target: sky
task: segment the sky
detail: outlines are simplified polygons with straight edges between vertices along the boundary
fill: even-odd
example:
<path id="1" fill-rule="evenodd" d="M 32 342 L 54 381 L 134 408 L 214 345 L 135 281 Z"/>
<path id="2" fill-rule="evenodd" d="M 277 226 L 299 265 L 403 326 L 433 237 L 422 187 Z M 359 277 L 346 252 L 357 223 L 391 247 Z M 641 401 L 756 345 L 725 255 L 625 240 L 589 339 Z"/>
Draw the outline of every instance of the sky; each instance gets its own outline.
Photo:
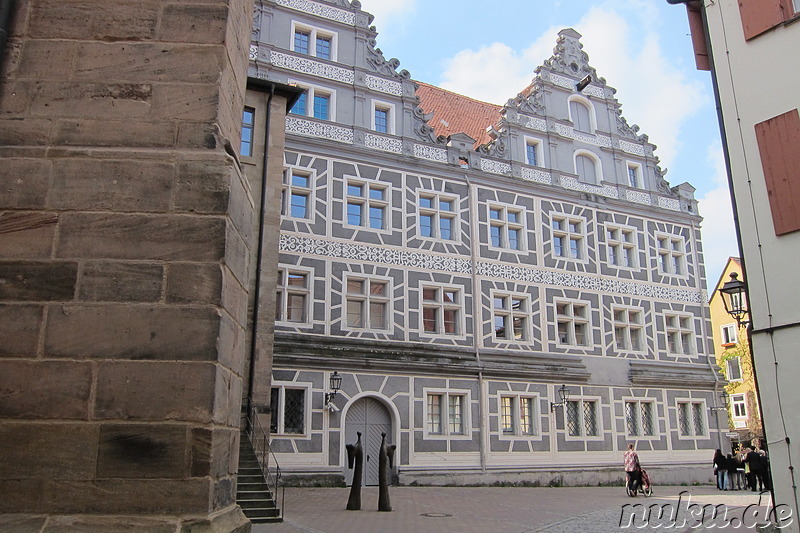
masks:
<path id="1" fill-rule="evenodd" d="M 737 247 L 710 73 L 696 70 L 685 8 L 680 5 L 670 5 L 664 0 L 448 0 L 362 0 L 362 9 L 376 16 L 373 22 L 378 32 L 377 44 L 387 59 L 395 57 L 414 79 L 484 101 L 502 105 L 530 83 L 535 68 L 551 57 L 559 30 L 570 27 L 578 31 L 590 64 L 615 90 L 628 124 L 637 124 L 656 146 L 661 168 L 668 171 L 664 178 L 673 186 L 688 182 L 695 187 L 700 210 L 707 285 L 715 285 L 729 256 L 739 256 Z"/>

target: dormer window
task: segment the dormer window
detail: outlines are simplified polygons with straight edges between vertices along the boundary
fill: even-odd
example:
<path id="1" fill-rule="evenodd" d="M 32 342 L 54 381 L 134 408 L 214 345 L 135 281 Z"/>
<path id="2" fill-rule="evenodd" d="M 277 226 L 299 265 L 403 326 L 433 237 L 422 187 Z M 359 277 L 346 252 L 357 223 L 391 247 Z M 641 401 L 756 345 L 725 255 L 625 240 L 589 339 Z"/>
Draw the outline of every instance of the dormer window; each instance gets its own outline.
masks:
<path id="1" fill-rule="evenodd" d="M 569 110 L 574 129 L 581 132 L 590 133 L 594 131 L 591 108 L 589 103 L 576 98 L 569 101 Z"/>
<path id="2" fill-rule="evenodd" d="M 580 182 L 590 184 L 599 184 L 602 179 L 602 174 L 599 160 L 593 153 L 586 151 L 578 151 L 575 155 L 575 172 L 578 176 Z"/>

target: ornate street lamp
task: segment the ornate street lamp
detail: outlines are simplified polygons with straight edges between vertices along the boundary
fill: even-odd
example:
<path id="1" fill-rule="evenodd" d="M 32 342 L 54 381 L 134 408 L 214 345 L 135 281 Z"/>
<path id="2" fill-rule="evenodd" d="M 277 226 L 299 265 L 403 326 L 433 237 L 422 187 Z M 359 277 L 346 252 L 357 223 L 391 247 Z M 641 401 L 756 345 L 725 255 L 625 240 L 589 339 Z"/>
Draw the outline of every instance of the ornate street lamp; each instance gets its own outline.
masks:
<path id="1" fill-rule="evenodd" d="M 731 280 L 725 283 L 719 290 L 722 296 L 723 304 L 727 313 L 735 318 L 739 327 L 746 326 L 751 322 L 748 320 L 742 320 L 743 317 L 749 313 L 746 302 L 746 284 L 738 279 L 738 273 L 732 272 L 730 275 Z"/>
<path id="2" fill-rule="evenodd" d="M 720 403 L 722 405 L 715 405 L 709 408 L 710 410 L 715 411 L 719 411 L 728 410 L 729 406 L 729 396 L 727 392 L 723 390 L 719 395 Z"/>
<path id="3" fill-rule="evenodd" d="M 558 389 L 558 393 L 560 400 L 559 402 L 551 402 L 551 412 L 555 412 L 558 408 L 566 405 L 568 401 L 570 392 L 566 386 L 562 384 L 562 386 Z"/>
<path id="4" fill-rule="evenodd" d="M 327 406 L 331 403 L 336 396 L 341 387 L 342 381 L 342 377 L 338 373 L 338 371 L 334 371 L 330 378 L 330 388 L 332 392 L 325 393 L 324 405 Z"/>

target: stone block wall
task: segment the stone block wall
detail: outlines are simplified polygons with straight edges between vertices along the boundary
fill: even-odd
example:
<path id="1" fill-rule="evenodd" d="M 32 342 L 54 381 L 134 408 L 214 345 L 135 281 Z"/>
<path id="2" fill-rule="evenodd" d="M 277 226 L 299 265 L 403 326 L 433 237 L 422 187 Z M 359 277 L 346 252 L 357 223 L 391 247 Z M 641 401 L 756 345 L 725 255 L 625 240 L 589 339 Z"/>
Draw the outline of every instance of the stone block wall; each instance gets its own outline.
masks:
<path id="1" fill-rule="evenodd" d="M 55 529 L 64 527 L 65 515 L 101 514 L 105 517 L 76 518 L 86 530 L 107 531 L 129 526 L 137 530 L 172 531 L 187 528 L 238 531 L 250 528 L 235 503 L 239 416 L 243 386 L 249 273 L 252 261 L 254 202 L 232 147 L 238 147 L 246 80 L 247 46 L 251 29 L 252 0 L 17 0 L 0 79 L 0 412 L 0 513 L 38 514 L 31 522 Z"/>

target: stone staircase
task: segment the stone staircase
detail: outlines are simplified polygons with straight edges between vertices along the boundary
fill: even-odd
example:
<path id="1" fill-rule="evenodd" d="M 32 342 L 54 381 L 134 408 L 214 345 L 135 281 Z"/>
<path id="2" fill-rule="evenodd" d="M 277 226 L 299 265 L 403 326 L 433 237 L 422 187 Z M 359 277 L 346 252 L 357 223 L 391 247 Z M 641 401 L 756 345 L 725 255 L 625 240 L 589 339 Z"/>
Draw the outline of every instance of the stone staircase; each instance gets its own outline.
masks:
<path id="1" fill-rule="evenodd" d="M 239 468 L 237 476 L 237 491 L 236 500 L 246 517 L 253 523 L 274 523 L 283 521 L 283 515 L 276 503 L 275 496 L 268 486 L 247 433 L 243 431 L 240 437 L 239 462 Z"/>

